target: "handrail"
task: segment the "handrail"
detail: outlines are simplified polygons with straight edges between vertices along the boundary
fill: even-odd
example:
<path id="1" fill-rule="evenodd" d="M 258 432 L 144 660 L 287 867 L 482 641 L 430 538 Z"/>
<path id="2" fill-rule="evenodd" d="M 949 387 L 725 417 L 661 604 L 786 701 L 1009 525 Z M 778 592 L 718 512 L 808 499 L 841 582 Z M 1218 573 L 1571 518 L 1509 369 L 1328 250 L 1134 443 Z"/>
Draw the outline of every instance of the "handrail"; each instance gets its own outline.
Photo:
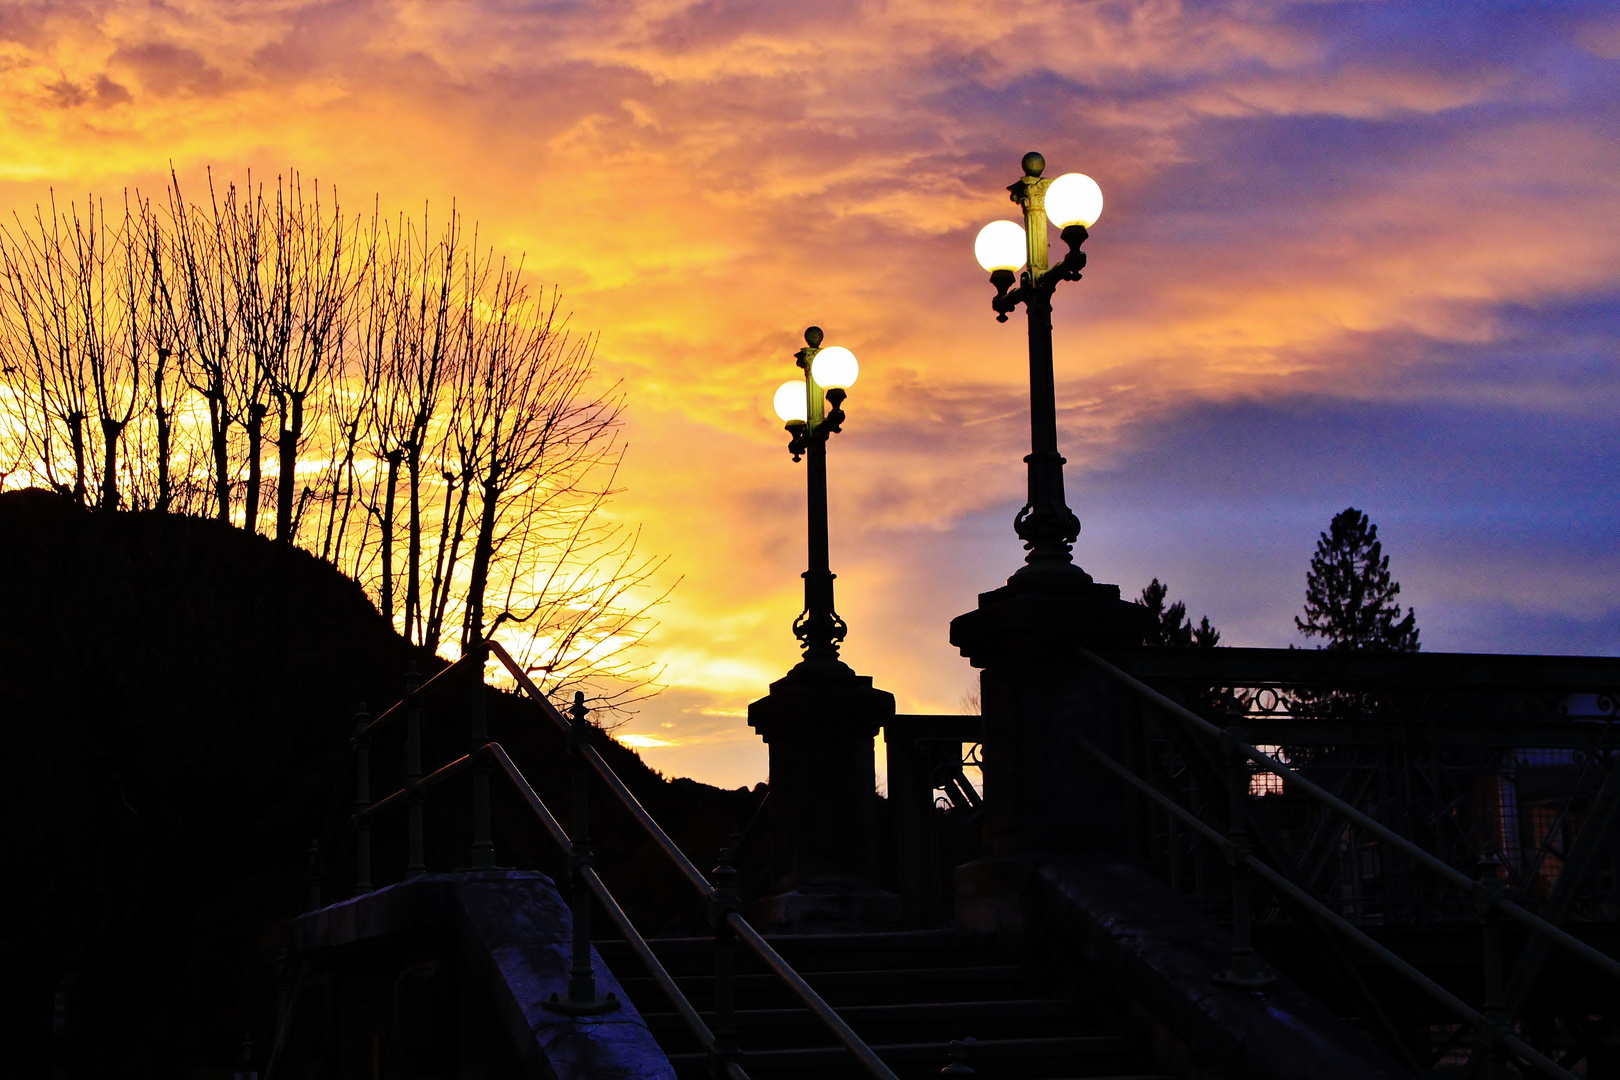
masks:
<path id="1" fill-rule="evenodd" d="M 690 1029 L 706 1051 L 714 1048 L 715 1036 L 663 965 L 593 868 L 584 868 L 583 875 L 593 894 Z M 499 768 L 507 777 L 523 801 L 562 850 L 568 850 L 569 840 L 567 834 L 499 743 L 489 743 L 487 748 Z M 734 1080 L 750 1080 L 740 1066 L 732 1062 L 728 1072 Z"/>
<path id="2" fill-rule="evenodd" d="M 1128 667 L 1150 678 L 1223 685 L 1283 684 L 1327 684 L 1343 689 L 1388 687 L 1393 684 L 1413 687 L 1476 690 L 1512 690 L 1532 687 L 1570 692 L 1590 691 L 1593 686 L 1620 686 L 1620 657 L 1562 656 L 1433 652 L 1405 653 L 1320 649 L 1224 647 L 1214 648 L 1144 646 L 1131 649 L 1108 649 L 1109 656 L 1128 661 Z"/>
<path id="3" fill-rule="evenodd" d="M 1450 1009 L 1487 1037 L 1513 1050 L 1544 1074 L 1566 1080 L 1574 1080 L 1574 1076 L 1478 1012 L 1282 874 L 1233 843 L 1193 813 L 1186 809 L 1076 732 L 1073 736 L 1079 746 L 1104 766 L 1178 818 L 1223 852 L 1226 857 L 1259 874 L 1277 888 L 1285 892 Z"/>
<path id="4" fill-rule="evenodd" d="M 1251 871 L 1374 954 L 1381 961 L 1467 1021 L 1488 1045 L 1508 1049 L 1541 1074 L 1563 1078 L 1573 1075 L 1513 1035 L 1501 1002 L 1499 931 L 1492 926 L 1492 916 L 1505 916 L 1609 974 L 1620 976 L 1619 962 L 1503 897 L 1492 880 L 1475 880 L 1246 741 L 1234 730 L 1224 730 L 1087 649 L 1079 649 L 1082 659 L 1196 731 L 1215 737 L 1245 774 L 1251 762 L 1410 857 L 1417 864 L 1470 894 L 1485 922 L 1487 985 L 1485 1012 L 1479 1013 L 1372 938 L 1290 878 L 1248 852 L 1243 819 L 1251 812 L 1237 780 L 1232 783 L 1232 835 L 1224 836 L 1191 811 L 1118 762 L 1076 731 L 1073 735 L 1081 749 L 1217 847 L 1233 867 L 1233 968 L 1226 978 L 1235 979 L 1240 971 L 1240 954 L 1248 951 L 1248 913 L 1246 875 Z"/>
<path id="5" fill-rule="evenodd" d="M 684 878 L 715 911 L 722 925 L 742 939 L 876 1080 L 898 1079 L 872 1050 L 742 916 L 722 903 L 716 889 L 661 827 L 588 740 L 579 740 L 574 726 L 584 723 L 584 709 L 576 697 L 576 719 L 572 724 L 535 685 L 526 672 L 498 642 L 487 641 L 484 648 L 504 665 L 518 685 L 571 741 L 571 751 L 585 761 Z M 492 741 L 477 745 L 463 756 L 421 778 L 408 777 L 405 786 L 376 802 L 357 806 L 350 821 L 362 827 L 380 812 L 401 805 L 416 807 L 423 792 L 489 758 L 505 776 L 560 849 L 570 853 L 571 871 L 610 917 L 689 1028 L 730 1080 L 750 1080 L 729 1049 L 722 1049 L 722 1040 L 707 1026 L 592 867 L 587 850 L 565 831 L 500 744 Z M 349 743 L 363 754 L 373 733 L 390 719 L 405 712 L 441 679 L 483 650 L 472 650 L 358 730 Z M 575 904 L 576 934 L 587 933 L 577 892 Z M 581 814 L 580 790 L 576 788 L 576 818 Z M 419 738 L 413 721 L 411 739 Z"/>
<path id="6" fill-rule="evenodd" d="M 426 789 L 463 772 L 480 757 L 489 757 L 512 784 L 520 798 L 541 823 L 554 842 L 565 852 L 570 848 L 568 835 L 499 743 L 490 742 L 424 777 L 414 785 L 407 785 L 355 815 L 369 817 L 389 808 L 401 805 L 414 789 Z M 598 902 L 624 935 L 627 941 L 705 1049 L 712 1049 L 715 1037 L 594 870 L 587 867 L 581 873 Z M 751 1080 L 734 1061 L 728 1071 L 733 1080 Z"/>
<path id="7" fill-rule="evenodd" d="M 394 792 L 363 809 L 355 811 L 354 818 L 359 819 L 368 819 L 383 811 L 403 804 L 414 791 L 427 789 L 464 771 L 473 763 L 476 754 L 467 754 L 425 776 L 413 783 L 409 783 Z"/>
<path id="8" fill-rule="evenodd" d="M 1376 835 L 1448 881 L 1465 889 L 1487 910 L 1509 917 L 1620 979 L 1620 963 L 1516 904 L 1491 894 L 1484 886 L 1433 855 L 1406 838 L 1320 787 L 1294 770 L 1174 701 L 1087 649 L 1080 648 L 1080 655 L 1092 664 L 1198 730 L 1228 742 L 1232 748 L 1248 757 L 1259 766 L 1293 784 L 1319 802 L 1342 814 L 1364 829 Z"/>
<path id="9" fill-rule="evenodd" d="M 406 698 L 393 704 L 350 738 L 349 745 L 354 748 L 364 738 L 370 737 L 404 712 L 410 699 Z M 476 654 L 476 650 L 465 654 L 436 673 L 416 689 L 415 696 L 419 699 L 423 697 L 439 683 L 441 679 L 447 679 L 452 672 L 458 669 Z"/>
<path id="10" fill-rule="evenodd" d="M 725 919 L 733 930 L 833 1033 L 867 1070 L 870 1074 L 883 1080 L 898 1080 L 895 1074 L 848 1025 L 738 912 L 730 912 Z"/>
<path id="11" fill-rule="evenodd" d="M 712 888 L 705 877 L 657 823 L 594 747 L 587 744 L 582 749 L 582 754 L 602 781 L 609 787 L 655 845 L 659 847 L 691 885 L 708 899 L 712 899 Z M 497 657 L 531 699 L 538 703 L 562 733 L 567 734 L 570 724 L 550 700 L 537 688 L 524 670 L 498 642 L 490 641 L 488 645 L 490 652 Z"/>
<path id="12" fill-rule="evenodd" d="M 872 1050 L 738 912 L 727 912 L 724 921 L 760 958 L 855 1057 L 868 1072 L 879 1080 L 899 1080 Z M 594 748 L 586 744 L 580 752 L 654 842 L 705 900 L 713 905 L 717 892 L 639 802 Z M 570 724 L 499 643 L 490 641 L 489 648 L 527 694 L 540 705 L 566 735 Z M 727 1068 L 730 1076 L 740 1072 L 733 1061 Z M 618 906 L 603 904 L 611 917 Z M 587 883 L 596 876 L 591 871 Z"/>

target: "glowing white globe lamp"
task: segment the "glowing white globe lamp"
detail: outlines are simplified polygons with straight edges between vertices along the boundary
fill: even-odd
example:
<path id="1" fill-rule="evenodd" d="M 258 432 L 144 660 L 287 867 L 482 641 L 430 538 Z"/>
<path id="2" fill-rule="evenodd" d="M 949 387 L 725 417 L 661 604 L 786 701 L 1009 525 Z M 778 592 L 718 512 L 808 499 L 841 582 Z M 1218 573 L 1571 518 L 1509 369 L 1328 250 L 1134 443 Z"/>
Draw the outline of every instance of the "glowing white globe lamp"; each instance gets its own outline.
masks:
<path id="1" fill-rule="evenodd" d="M 1080 173 L 1067 173 L 1053 181 L 1045 194 L 1045 210 L 1049 220 L 1060 229 L 1073 225 L 1080 225 L 1088 228 L 1099 219 L 1103 205 L 1103 196 L 1099 186 L 1091 177 Z"/>
<path id="2" fill-rule="evenodd" d="M 1016 272 L 1025 265 L 1027 258 L 1027 241 L 1024 227 L 1010 220 L 998 220 L 990 223 L 980 230 L 974 245 L 975 256 L 984 270 L 991 272 L 1002 270 Z"/>
<path id="3" fill-rule="evenodd" d="M 858 378 L 859 366 L 856 357 L 849 349 L 839 346 L 822 348 L 812 361 L 811 376 L 816 383 L 827 389 L 851 387 Z"/>
<path id="4" fill-rule="evenodd" d="M 808 404 L 805 384 L 802 379 L 783 383 L 774 394 L 774 408 L 780 418 L 786 423 L 806 423 L 808 416 Z"/>

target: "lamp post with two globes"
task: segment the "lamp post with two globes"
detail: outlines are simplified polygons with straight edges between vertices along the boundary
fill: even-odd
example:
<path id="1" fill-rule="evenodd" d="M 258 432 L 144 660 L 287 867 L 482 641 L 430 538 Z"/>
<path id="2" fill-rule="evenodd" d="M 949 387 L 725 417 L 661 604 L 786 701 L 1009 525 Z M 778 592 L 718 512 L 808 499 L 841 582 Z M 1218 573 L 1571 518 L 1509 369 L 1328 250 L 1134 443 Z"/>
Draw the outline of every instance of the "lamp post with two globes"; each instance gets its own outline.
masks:
<path id="1" fill-rule="evenodd" d="M 827 502 L 826 444 L 831 435 L 840 432 L 845 417 L 841 407 L 860 370 L 854 354 L 840 346 L 822 347 L 823 331 L 813 325 L 804 332 L 806 346 L 795 355 L 804 378 L 784 383 L 775 393 L 774 406 L 792 436 L 788 447 L 795 461 L 807 458 L 807 507 L 808 567 L 804 574 L 804 609 L 792 626 L 804 650 L 801 665 L 846 668 L 838 658 L 839 646 L 848 629 L 834 607 L 834 574 L 830 571 Z"/>
<path id="2" fill-rule="evenodd" d="M 899 897 L 872 885 L 877 862 L 874 737 L 895 717 L 895 698 L 839 659 L 839 647 L 848 630 L 834 607 L 833 575 L 829 564 L 826 445 L 845 420 L 842 406 L 859 370 L 854 355 L 840 346 L 823 347 L 823 331 L 812 326 L 804 332 L 805 347 L 794 355 L 803 377 L 782 385 L 775 394 L 775 407 L 790 433 L 789 451 L 807 464 L 808 567 L 804 573 L 804 608 L 792 625 L 803 651 L 802 660 L 748 708 L 748 722 L 766 742 L 769 752 L 769 795 L 765 815 L 770 841 L 766 881 L 750 917 L 776 929 L 819 930 L 867 928 L 894 924 L 900 916 Z"/>
<path id="3" fill-rule="evenodd" d="M 1084 174 L 1070 173 L 1051 180 L 1043 177 L 1044 156 L 1031 152 L 1022 159 L 1024 175 L 1007 189 L 1023 209 L 1024 225 L 1004 220 L 990 223 L 976 236 L 975 253 L 997 291 L 992 305 L 1002 323 L 1019 303 L 1025 306 L 1028 322 L 1032 449 L 1028 458 L 1028 500 L 1015 519 L 1015 529 L 1029 551 L 1022 572 L 1081 572 L 1072 561 L 1071 550 L 1081 524 L 1065 502 L 1062 469 L 1064 461 L 1057 447 L 1052 335 L 1052 295 L 1060 282 L 1079 280 L 1087 258 L 1081 247 L 1102 210 L 1102 193 L 1096 182 Z M 1048 222 L 1057 226 L 1069 250 L 1055 267 L 1048 264 Z"/>
<path id="4" fill-rule="evenodd" d="M 1021 304 L 1027 313 L 1031 440 L 1027 463 L 1027 497 L 1013 524 L 1027 551 L 1023 565 L 999 588 L 980 594 L 978 607 L 952 620 L 950 639 L 980 672 L 985 858 L 958 870 L 956 909 L 962 925 L 986 930 L 1000 925 L 1025 902 L 1026 860 L 1044 852 L 1117 851 L 1131 831 L 1129 793 L 1073 749 L 1072 732 L 1079 729 L 1108 753 L 1125 752 L 1121 707 L 1111 686 L 1099 684 L 1080 660 L 1080 650 L 1128 648 L 1142 644 L 1147 609 L 1121 599 L 1119 587 L 1097 582 L 1072 560 L 1081 524 L 1064 499 L 1063 458 L 1058 450 L 1052 333 L 1052 297 L 1061 282 L 1079 280 L 1088 258 L 1081 248 L 1102 211 L 1102 193 L 1095 181 L 1077 172 L 1047 180 L 1044 156 L 1031 152 L 1022 158 L 1022 176 L 1007 189 L 1022 209 L 1023 223 L 1005 220 L 989 223 L 976 237 L 975 253 L 996 291 L 991 305 L 1001 323 Z M 1048 230 L 1056 225 L 1068 250 L 1054 265 L 1048 256 Z"/>

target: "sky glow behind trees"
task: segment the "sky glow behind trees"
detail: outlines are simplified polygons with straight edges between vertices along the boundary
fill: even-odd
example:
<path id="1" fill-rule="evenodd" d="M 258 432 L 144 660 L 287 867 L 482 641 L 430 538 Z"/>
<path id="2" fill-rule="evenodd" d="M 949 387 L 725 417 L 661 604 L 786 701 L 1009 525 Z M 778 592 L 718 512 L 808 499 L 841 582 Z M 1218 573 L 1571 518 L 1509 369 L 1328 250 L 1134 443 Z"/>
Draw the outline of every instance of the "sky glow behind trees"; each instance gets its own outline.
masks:
<path id="1" fill-rule="evenodd" d="M 1086 280 L 1059 293 L 1055 318 L 1061 439 L 1083 566 L 1132 595 L 1156 575 L 1235 645 L 1289 644 L 1315 537 L 1346 504 L 1375 519 L 1430 650 L 1620 651 L 1620 379 L 1620 19 L 1611 5 L 1334 3 L 681 3 L 188 3 L 12 4 L 0 18 L 0 208 L 28 213 L 38 200 L 161 190 L 171 162 L 183 183 L 292 169 L 394 212 L 458 206 L 504 254 L 523 253 L 535 285 L 559 285 L 577 329 L 601 332 L 596 367 L 628 392 L 622 515 L 683 579 L 652 642 L 671 689 L 623 730 L 676 745 L 644 751 L 656 768 L 734 784 L 764 778 L 764 752 L 739 715 L 792 662 L 802 563 L 803 480 L 769 404 L 809 323 L 862 359 L 845 431 L 831 455 L 833 557 L 850 663 L 897 694 L 902 711 L 955 711 L 975 676 L 946 642 L 946 623 L 1020 564 L 1013 531 L 1028 435 L 1022 326 L 995 324 L 970 244 L 984 221 L 1016 214 L 1004 193 L 1026 149 L 1100 181 L 1108 203 L 1089 243 Z"/>

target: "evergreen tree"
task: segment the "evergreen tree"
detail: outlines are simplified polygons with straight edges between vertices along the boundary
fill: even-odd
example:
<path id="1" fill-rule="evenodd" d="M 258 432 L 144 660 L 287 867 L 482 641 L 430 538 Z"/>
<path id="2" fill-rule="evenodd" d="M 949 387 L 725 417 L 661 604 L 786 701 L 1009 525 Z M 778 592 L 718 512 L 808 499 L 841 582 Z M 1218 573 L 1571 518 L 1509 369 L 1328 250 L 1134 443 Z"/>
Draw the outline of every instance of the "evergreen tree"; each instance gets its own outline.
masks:
<path id="1" fill-rule="evenodd" d="M 1153 627 L 1144 639 L 1144 644 L 1153 646 L 1196 647 L 1214 647 L 1219 641 L 1220 633 L 1210 622 L 1207 615 L 1203 616 L 1196 627 L 1186 615 L 1185 603 L 1179 600 L 1166 606 L 1168 587 L 1155 577 L 1143 590 L 1137 602 L 1148 608 L 1154 615 Z"/>
<path id="2" fill-rule="evenodd" d="M 1333 517 L 1329 531 L 1321 534 L 1308 574 L 1305 618 L 1295 617 L 1296 627 L 1307 637 L 1323 637 L 1326 649 L 1398 652 L 1417 652 L 1420 646 L 1414 611 L 1409 607 L 1403 617 L 1397 598 L 1401 587 L 1390 576 L 1388 556 L 1383 554 L 1376 527 L 1365 514 L 1351 507 Z"/>

